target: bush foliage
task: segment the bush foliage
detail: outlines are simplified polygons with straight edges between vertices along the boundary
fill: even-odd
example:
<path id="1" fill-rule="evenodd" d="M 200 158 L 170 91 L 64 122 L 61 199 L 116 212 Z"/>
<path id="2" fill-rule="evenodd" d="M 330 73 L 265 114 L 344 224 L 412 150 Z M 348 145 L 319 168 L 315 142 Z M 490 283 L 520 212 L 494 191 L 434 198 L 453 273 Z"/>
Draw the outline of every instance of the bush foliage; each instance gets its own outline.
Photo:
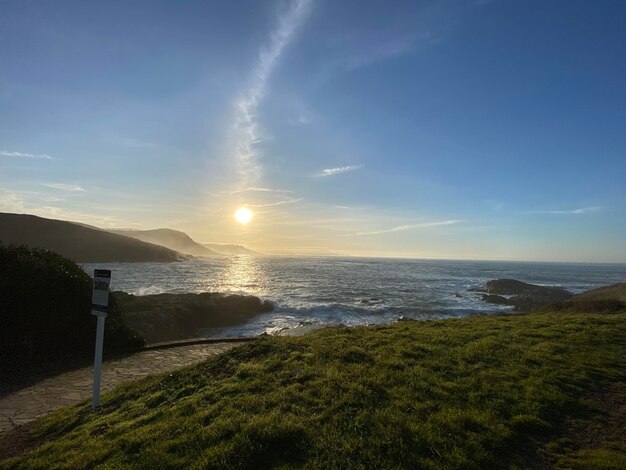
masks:
<path id="1" fill-rule="evenodd" d="M 91 306 L 92 280 L 76 263 L 52 251 L 12 245 L 6 246 L 0 245 L 0 352 L 3 357 L 17 356 L 24 359 L 41 353 L 78 352 L 93 350 L 96 318 L 90 314 Z M 126 325 L 114 297 L 109 296 L 110 305 L 105 330 L 105 350 L 140 347 L 144 341 Z"/>

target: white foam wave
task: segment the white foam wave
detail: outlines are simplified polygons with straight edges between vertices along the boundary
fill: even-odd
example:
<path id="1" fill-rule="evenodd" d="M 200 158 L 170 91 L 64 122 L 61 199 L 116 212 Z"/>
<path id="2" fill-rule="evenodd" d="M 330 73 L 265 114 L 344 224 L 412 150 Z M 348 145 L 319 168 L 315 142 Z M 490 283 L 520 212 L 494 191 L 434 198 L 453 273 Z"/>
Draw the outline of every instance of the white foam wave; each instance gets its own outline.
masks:
<path id="1" fill-rule="evenodd" d="M 136 289 L 131 292 L 132 294 L 141 296 L 144 295 L 151 295 L 165 293 L 167 292 L 167 290 L 159 286 L 153 285 L 151 285 L 147 287 L 140 287 Z"/>

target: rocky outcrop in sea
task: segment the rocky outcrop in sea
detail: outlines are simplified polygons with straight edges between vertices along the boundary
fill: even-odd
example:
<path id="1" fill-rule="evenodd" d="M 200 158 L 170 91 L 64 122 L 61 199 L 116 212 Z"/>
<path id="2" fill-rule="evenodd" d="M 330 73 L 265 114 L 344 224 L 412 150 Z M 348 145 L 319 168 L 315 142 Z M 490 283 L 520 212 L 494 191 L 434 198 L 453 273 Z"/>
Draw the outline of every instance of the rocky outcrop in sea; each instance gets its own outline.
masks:
<path id="1" fill-rule="evenodd" d="M 487 282 L 483 291 L 478 291 L 481 295 L 482 300 L 489 303 L 507 306 L 512 306 L 515 311 L 520 312 L 524 312 L 531 311 L 549 304 L 566 301 L 572 298 L 573 294 L 565 289 L 558 287 L 535 285 L 512 279 L 498 279 Z"/>

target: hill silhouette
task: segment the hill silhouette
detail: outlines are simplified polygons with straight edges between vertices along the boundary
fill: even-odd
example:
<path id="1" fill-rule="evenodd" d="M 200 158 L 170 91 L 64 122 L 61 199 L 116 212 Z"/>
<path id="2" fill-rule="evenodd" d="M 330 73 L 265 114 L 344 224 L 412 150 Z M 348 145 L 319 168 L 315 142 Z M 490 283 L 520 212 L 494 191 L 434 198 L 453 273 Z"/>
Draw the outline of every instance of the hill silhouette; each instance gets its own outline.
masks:
<path id="1" fill-rule="evenodd" d="M 160 228 L 151 230 L 111 230 L 110 232 L 150 243 L 158 244 L 173 250 L 190 255 L 197 256 L 216 256 L 218 253 L 196 242 L 184 232 L 165 228 Z"/>
<path id="2" fill-rule="evenodd" d="M 233 244 L 199 243 L 194 240 L 187 234 L 181 231 L 163 228 L 147 230 L 123 229 L 108 230 L 113 233 L 164 246 L 178 252 L 200 257 L 226 255 L 259 254 L 241 245 Z"/>
<path id="3" fill-rule="evenodd" d="M 26 214 L 0 213 L 0 241 L 4 244 L 22 244 L 35 248 L 40 248 L 52 250 L 77 262 L 170 262 L 188 259 L 186 255 L 165 247 L 145 242 L 124 236 L 70 222 L 44 218 Z"/>

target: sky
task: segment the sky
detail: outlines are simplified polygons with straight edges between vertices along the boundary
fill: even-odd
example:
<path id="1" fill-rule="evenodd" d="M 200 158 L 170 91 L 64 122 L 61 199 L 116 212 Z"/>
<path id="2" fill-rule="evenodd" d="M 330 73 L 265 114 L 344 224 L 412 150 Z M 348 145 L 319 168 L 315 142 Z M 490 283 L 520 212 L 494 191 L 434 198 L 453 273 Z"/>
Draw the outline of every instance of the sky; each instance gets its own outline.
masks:
<path id="1" fill-rule="evenodd" d="M 239 243 L 264 253 L 601 262 L 626 262 L 626 3 L 612 0 L 524 1 L 502 0 L 452 1 L 273 0 L 261 1 L 104 1 L 0 0 L 0 211 L 28 213 L 111 228 L 147 229 L 165 227 L 185 231 L 198 242 Z M 242 206 L 254 212 L 251 223 L 239 224 L 233 215 Z"/>

